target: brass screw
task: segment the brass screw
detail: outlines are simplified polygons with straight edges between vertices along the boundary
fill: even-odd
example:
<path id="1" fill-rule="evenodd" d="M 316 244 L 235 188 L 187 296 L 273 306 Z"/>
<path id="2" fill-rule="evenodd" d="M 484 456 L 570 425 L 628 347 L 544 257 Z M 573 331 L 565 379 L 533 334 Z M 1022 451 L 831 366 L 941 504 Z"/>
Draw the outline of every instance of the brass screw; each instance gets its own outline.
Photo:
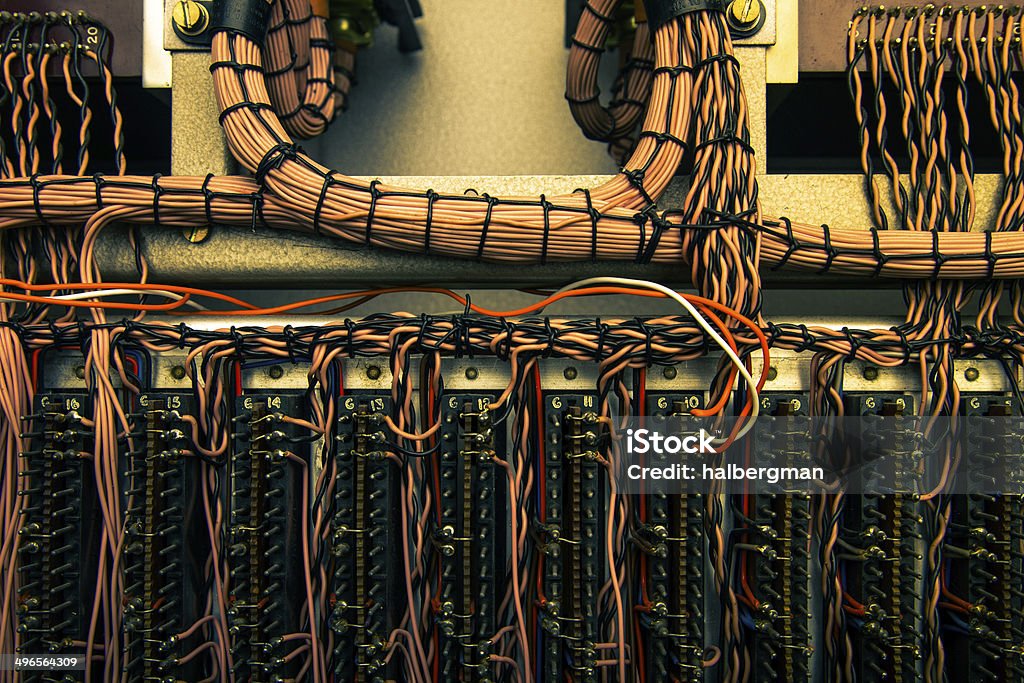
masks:
<path id="1" fill-rule="evenodd" d="M 376 380 L 380 378 L 382 373 L 380 367 L 375 365 L 371 365 L 366 368 L 366 373 L 367 377 L 371 380 Z"/>
<path id="2" fill-rule="evenodd" d="M 664 368 L 663 373 L 664 378 L 668 380 L 672 380 L 676 378 L 677 374 L 677 369 L 673 366 L 668 366 Z"/>
<path id="3" fill-rule="evenodd" d="M 282 367 L 278 365 L 274 365 L 269 368 L 268 374 L 271 379 L 277 380 L 283 377 L 284 371 Z"/>
<path id="4" fill-rule="evenodd" d="M 878 379 L 879 373 L 878 368 L 873 366 L 869 366 L 864 368 L 862 375 L 864 379 L 869 381 L 873 381 Z"/>
<path id="5" fill-rule="evenodd" d="M 477 368 L 471 366 L 466 368 L 465 372 L 465 376 L 468 380 L 473 381 L 471 380 L 476 380 L 479 375 Z"/>
<path id="6" fill-rule="evenodd" d="M 85 370 L 84 366 L 75 366 L 74 373 L 77 379 L 85 379 Z"/>
<path id="7" fill-rule="evenodd" d="M 760 17 L 761 7 L 758 0 L 734 0 L 729 7 L 729 17 L 730 21 L 736 28 L 745 29 L 754 26 L 758 21 Z"/>
<path id="8" fill-rule="evenodd" d="M 978 380 L 980 376 L 980 371 L 974 367 L 970 367 L 965 370 L 964 374 L 966 381 L 973 382 Z"/>
<path id="9" fill-rule="evenodd" d="M 206 7 L 193 0 L 180 0 L 173 5 L 172 12 L 172 22 L 175 28 L 186 36 L 198 36 L 206 30 L 209 24 L 209 14 Z"/>
<path id="10" fill-rule="evenodd" d="M 182 230 L 182 234 L 189 242 L 197 244 L 203 242 L 208 238 L 210 230 L 207 226 L 195 226 L 197 227 L 187 228 Z"/>
<path id="11" fill-rule="evenodd" d="M 571 381 L 576 379 L 578 375 L 576 368 L 572 367 L 568 367 L 564 369 L 563 374 L 564 378 Z"/>
<path id="12" fill-rule="evenodd" d="M 176 365 L 171 368 L 170 373 L 172 378 L 176 380 L 183 380 L 186 374 L 186 369 L 180 365 Z"/>
<path id="13" fill-rule="evenodd" d="M 777 379 L 778 375 L 778 371 L 776 367 L 770 366 L 768 371 L 767 378 L 768 381 L 773 381 Z"/>

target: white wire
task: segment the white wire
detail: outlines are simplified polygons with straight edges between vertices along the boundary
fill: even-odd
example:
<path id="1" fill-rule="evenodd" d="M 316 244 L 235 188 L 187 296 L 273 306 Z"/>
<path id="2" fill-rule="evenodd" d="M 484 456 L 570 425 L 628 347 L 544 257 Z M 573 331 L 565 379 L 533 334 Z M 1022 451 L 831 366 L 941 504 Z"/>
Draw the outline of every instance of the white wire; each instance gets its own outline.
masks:
<path id="1" fill-rule="evenodd" d="M 681 305 L 699 326 L 722 350 L 726 354 L 746 383 L 748 393 L 752 402 L 751 414 L 735 437 L 737 441 L 744 436 L 753 428 L 760 409 L 760 401 L 755 381 L 743 362 L 716 330 L 699 312 L 693 304 L 673 289 L 651 281 L 616 277 L 594 277 L 575 282 L 560 289 L 555 295 L 575 289 L 600 284 L 615 285 L 657 291 L 672 299 Z M 726 443 L 727 439 L 715 439 L 716 444 Z"/>
<path id="2" fill-rule="evenodd" d="M 183 295 L 163 290 L 144 290 L 125 288 L 116 289 L 83 291 L 65 295 L 43 297 L 49 299 L 63 301 L 70 301 L 128 295 L 155 295 L 165 297 L 177 301 L 183 299 Z M 196 310 L 205 311 L 210 310 L 196 302 L 189 300 L 184 305 L 189 306 Z M 4 298 L 1 292 L 0 298 Z"/>

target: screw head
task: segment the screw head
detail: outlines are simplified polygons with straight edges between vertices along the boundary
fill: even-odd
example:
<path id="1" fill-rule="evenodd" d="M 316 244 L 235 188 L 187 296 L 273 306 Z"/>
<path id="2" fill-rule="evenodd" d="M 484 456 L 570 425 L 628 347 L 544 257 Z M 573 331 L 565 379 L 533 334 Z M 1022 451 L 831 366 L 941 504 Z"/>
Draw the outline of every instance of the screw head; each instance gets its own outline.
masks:
<path id="1" fill-rule="evenodd" d="M 729 15 L 730 19 L 740 26 L 749 26 L 758 20 L 759 10 L 757 0 L 734 0 L 729 7 Z"/>
<path id="2" fill-rule="evenodd" d="M 273 365 L 268 370 L 268 374 L 271 379 L 277 380 L 284 376 L 284 369 L 279 365 Z"/>
<path id="3" fill-rule="evenodd" d="M 767 12 L 765 7 L 761 0 L 733 0 L 727 9 L 726 20 L 732 32 L 739 37 L 750 37 L 759 31 L 765 23 Z"/>
<path id="4" fill-rule="evenodd" d="M 575 367 L 565 367 L 563 374 L 564 378 L 571 381 L 576 379 L 578 375 L 578 372 Z"/>
<path id="5" fill-rule="evenodd" d="M 188 36 L 196 36 L 203 32 L 209 25 L 209 15 L 206 7 L 193 0 L 179 0 L 171 7 L 171 21 L 176 31 Z"/>
<path id="6" fill-rule="evenodd" d="M 874 381 L 878 379 L 879 375 L 879 371 L 877 367 L 872 366 L 868 366 L 863 369 L 862 375 L 864 379 L 870 381 Z"/>
<path id="7" fill-rule="evenodd" d="M 186 240 L 192 243 L 196 244 L 204 242 L 209 237 L 209 228 L 205 226 L 197 226 L 195 227 L 182 229 L 182 233 Z"/>
<path id="8" fill-rule="evenodd" d="M 775 381 L 778 376 L 778 369 L 774 366 L 770 366 L 768 370 L 767 377 L 767 381 Z"/>
<path id="9" fill-rule="evenodd" d="M 375 365 L 371 365 L 366 368 L 366 375 L 368 379 L 372 380 L 376 380 L 380 378 L 382 373 L 381 368 Z"/>
<path id="10" fill-rule="evenodd" d="M 206 7 L 193 0 L 179 0 L 172 8 L 172 22 L 175 28 L 186 36 L 197 36 L 204 32 L 209 24 L 209 14 Z"/>
<path id="11" fill-rule="evenodd" d="M 672 366 L 668 366 L 663 369 L 663 377 L 668 380 L 672 380 L 676 378 L 678 373 L 676 367 Z"/>
<path id="12" fill-rule="evenodd" d="M 965 370 L 964 376 L 967 381 L 972 382 L 977 381 L 980 377 L 980 371 L 974 367 L 970 367 Z"/>
<path id="13" fill-rule="evenodd" d="M 84 366 L 76 366 L 74 369 L 74 373 L 77 379 L 85 379 L 85 370 Z"/>
<path id="14" fill-rule="evenodd" d="M 471 381 L 477 379 L 479 375 L 478 369 L 472 366 L 466 368 L 465 373 L 465 378 Z"/>
<path id="15" fill-rule="evenodd" d="M 186 374 L 186 370 L 184 366 L 180 365 L 176 365 L 171 368 L 170 373 L 171 377 L 176 380 L 181 380 L 185 378 Z"/>

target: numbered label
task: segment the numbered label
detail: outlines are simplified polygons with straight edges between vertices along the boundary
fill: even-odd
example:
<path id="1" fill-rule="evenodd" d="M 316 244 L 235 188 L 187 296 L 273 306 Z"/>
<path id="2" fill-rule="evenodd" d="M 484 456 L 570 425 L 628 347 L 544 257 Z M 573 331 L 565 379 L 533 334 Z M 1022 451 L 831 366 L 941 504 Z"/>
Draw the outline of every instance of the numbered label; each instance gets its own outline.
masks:
<path id="1" fill-rule="evenodd" d="M 374 411 L 383 411 L 385 408 L 384 398 L 378 397 L 377 398 L 373 398 L 368 401 L 368 408 Z M 351 397 L 347 397 L 344 401 L 344 405 L 345 409 L 351 411 L 356 409 L 357 402 L 355 398 Z"/>

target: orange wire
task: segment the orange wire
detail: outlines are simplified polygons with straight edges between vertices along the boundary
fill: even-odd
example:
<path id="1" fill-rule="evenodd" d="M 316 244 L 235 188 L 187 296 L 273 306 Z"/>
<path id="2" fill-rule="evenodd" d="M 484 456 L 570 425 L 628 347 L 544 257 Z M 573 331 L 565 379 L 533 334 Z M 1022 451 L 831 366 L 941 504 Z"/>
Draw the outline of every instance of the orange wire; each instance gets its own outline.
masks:
<path id="1" fill-rule="evenodd" d="M 267 308 L 249 308 L 245 310 L 231 310 L 196 312 L 197 315 L 261 316 L 278 314 L 312 306 L 349 299 L 393 293 L 434 293 L 449 297 L 479 314 L 502 318 L 522 316 L 534 312 L 562 299 L 583 296 L 619 294 L 657 298 L 667 298 L 664 293 L 619 286 L 600 286 L 560 292 L 521 308 L 507 311 L 494 311 L 472 303 L 465 298 L 448 289 L 432 287 L 393 287 L 342 293 L 304 300 Z M 767 338 L 759 326 L 738 311 L 710 299 L 690 294 L 682 294 L 684 298 L 700 307 L 715 310 L 739 322 L 753 333 L 758 340 L 764 361 L 757 387 L 759 391 L 766 381 L 769 367 L 770 350 Z"/>
<path id="2" fill-rule="evenodd" d="M 742 551 L 741 560 L 740 576 L 741 580 L 741 586 L 745 597 L 749 602 L 750 606 L 754 609 L 758 608 L 760 604 L 759 600 L 753 592 L 748 580 L 747 564 L 747 551 Z"/>
<path id="3" fill-rule="evenodd" d="M 51 306 L 79 308 L 94 308 L 141 311 L 173 311 L 186 303 L 191 298 L 191 294 L 184 294 L 181 299 L 162 304 L 140 304 L 113 302 L 96 302 L 73 300 L 64 300 L 47 297 L 41 297 L 10 292 L 3 292 L 0 297 L 10 300 L 21 301 Z"/>
<path id="4" fill-rule="evenodd" d="M 49 305 L 83 308 L 102 308 L 143 311 L 173 311 L 179 308 L 194 295 L 220 300 L 242 307 L 234 310 L 190 311 L 188 315 L 205 316 L 260 316 L 277 314 L 317 305 L 355 298 L 373 297 L 391 293 L 430 293 L 448 296 L 476 313 L 502 318 L 521 316 L 534 312 L 562 299 L 584 296 L 619 294 L 655 298 L 667 298 L 664 293 L 621 286 L 592 287 L 556 293 L 525 307 L 508 311 L 494 311 L 474 304 L 449 289 L 433 287 L 393 287 L 342 293 L 293 302 L 274 307 L 260 308 L 242 300 L 219 292 L 184 286 L 149 283 L 94 283 L 32 284 L 0 277 L 0 284 L 30 291 L 133 289 L 149 291 L 165 291 L 183 294 L 183 299 L 166 304 L 134 304 L 111 302 L 69 301 L 5 292 L 7 298 Z M 758 340 L 763 359 L 763 364 L 757 386 L 758 392 L 763 388 L 769 370 L 770 348 L 765 334 L 757 324 L 737 311 L 717 302 L 697 295 L 683 294 L 684 298 L 701 308 L 705 315 L 710 315 L 709 309 L 720 312 L 739 322 L 753 333 Z M 718 324 L 734 352 L 737 348 L 731 333 L 724 324 Z M 734 383 L 737 372 L 734 368 L 729 379 Z"/>
<path id="5" fill-rule="evenodd" d="M 241 316 L 253 316 L 274 315 L 312 306 L 355 298 L 359 298 L 394 293 L 433 293 L 446 295 L 466 306 L 467 300 L 447 289 L 426 287 L 392 287 L 372 290 L 367 290 L 341 293 L 294 302 L 273 307 L 263 308 L 254 307 L 243 310 L 226 310 L 197 312 L 198 315 L 216 316 L 220 315 Z M 471 305 L 472 310 L 476 311 L 477 307 Z"/>
<path id="6" fill-rule="evenodd" d="M 225 301 L 249 310 L 257 308 L 252 304 L 226 294 L 209 290 L 177 285 L 167 285 L 148 283 L 89 283 L 33 284 L 7 278 L 0 278 L 0 285 L 14 287 L 28 291 L 47 291 L 78 290 L 89 291 L 94 290 L 129 289 L 149 291 L 166 291 L 181 294 L 188 294 Z M 58 305 L 64 300 L 58 300 Z"/>
<path id="7" fill-rule="evenodd" d="M 951 592 L 946 582 L 946 570 L 944 565 L 941 569 L 941 576 L 940 578 L 941 592 L 951 603 L 951 607 L 955 608 L 961 611 L 967 611 L 972 607 L 971 603 L 956 595 Z"/>
<path id="8" fill-rule="evenodd" d="M 722 394 L 714 405 L 705 409 L 693 408 L 690 413 L 699 417 L 704 417 L 717 414 L 723 409 L 730 395 L 731 391 L 723 391 Z M 719 329 L 723 333 L 723 337 L 729 346 L 733 351 L 738 353 L 738 348 L 736 344 L 735 339 L 729 330 L 720 319 L 705 308 L 701 306 L 704 312 Z M 738 370 L 734 367 L 730 370 L 729 380 L 727 386 L 732 387 L 738 374 Z"/>

